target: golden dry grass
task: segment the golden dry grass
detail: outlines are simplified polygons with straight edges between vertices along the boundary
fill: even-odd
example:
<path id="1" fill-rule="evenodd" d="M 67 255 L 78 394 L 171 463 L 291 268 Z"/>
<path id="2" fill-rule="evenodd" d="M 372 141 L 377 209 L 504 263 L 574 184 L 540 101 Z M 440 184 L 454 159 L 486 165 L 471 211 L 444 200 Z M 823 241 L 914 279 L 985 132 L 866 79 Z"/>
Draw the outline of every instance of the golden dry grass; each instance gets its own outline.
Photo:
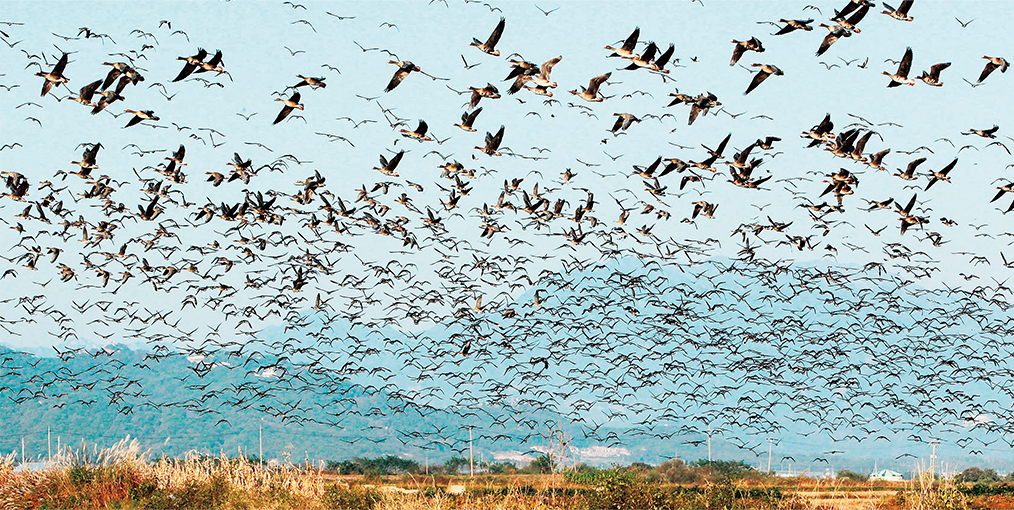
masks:
<path id="1" fill-rule="evenodd" d="M 14 456 L 0 458 L 0 509 L 15 508 L 354 508 L 432 510 L 582 509 L 605 504 L 626 507 L 646 500 L 644 494 L 660 494 L 664 487 L 657 484 L 640 485 L 625 493 L 599 497 L 605 489 L 564 483 L 561 475 L 485 475 L 470 479 L 466 477 L 407 475 L 367 481 L 362 476 L 340 476 L 307 466 L 290 465 L 263 468 L 242 458 L 212 457 L 192 453 L 181 459 L 146 460 L 135 441 L 127 439 L 108 449 L 84 449 L 61 452 L 54 467 L 38 472 L 13 470 Z M 695 494 L 651 500 L 669 508 L 690 508 L 717 507 L 817 510 L 918 510 L 936 508 L 1013 508 L 1014 498 L 994 496 L 973 499 L 963 496 L 954 484 L 945 481 L 932 484 L 913 482 L 886 488 L 799 478 L 783 481 L 780 500 L 727 499 L 731 490 L 765 489 L 764 484 L 744 483 L 702 486 Z M 468 489 L 461 494 L 450 494 L 447 487 L 460 484 Z"/>

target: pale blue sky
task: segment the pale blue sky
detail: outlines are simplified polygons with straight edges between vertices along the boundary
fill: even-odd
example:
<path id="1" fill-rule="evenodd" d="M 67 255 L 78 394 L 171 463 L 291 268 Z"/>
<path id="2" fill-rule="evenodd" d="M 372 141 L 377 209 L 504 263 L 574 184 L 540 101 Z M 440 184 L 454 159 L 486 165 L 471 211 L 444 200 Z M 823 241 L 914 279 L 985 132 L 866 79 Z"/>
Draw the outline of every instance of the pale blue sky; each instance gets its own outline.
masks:
<path id="1" fill-rule="evenodd" d="M 730 233 L 743 222 L 793 222 L 787 234 L 814 237 L 819 247 L 802 253 L 791 246 L 762 245 L 757 254 L 771 260 L 792 259 L 800 266 L 884 262 L 892 271 L 912 278 L 884 256 L 885 243 L 901 243 L 915 253 L 917 264 L 937 269 L 917 284 L 926 288 L 985 285 L 1011 276 L 999 254 L 1014 262 L 1009 216 L 1002 215 L 1014 194 L 988 204 L 1003 180 L 1014 180 L 1014 159 L 1003 148 L 960 132 L 1000 125 L 997 139 L 1014 151 L 1010 73 L 994 72 L 980 87 L 971 87 L 990 55 L 1011 57 L 1010 2 L 915 2 L 910 24 L 871 11 L 859 26 L 863 32 L 839 41 L 820 58 L 813 55 L 827 31 L 817 26 L 845 2 L 817 2 L 820 13 L 801 2 L 709 2 L 537 2 L 547 17 L 530 2 L 503 2 L 495 13 L 481 3 L 374 2 L 310 3 L 300 10 L 278 2 L 6 2 L 0 19 L 7 44 L 0 46 L 1 143 L 21 145 L 0 151 L 0 170 L 22 172 L 32 184 L 30 201 L 45 198 L 37 183 L 49 179 L 62 188 L 66 205 L 93 223 L 102 218 L 89 201 L 73 204 L 69 197 L 90 187 L 74 175 L 62 182 L 54 174 L 82 156 L 78 143 L 102 142 L 96 173 L 128 182 L 160 176 L 149 169 L 181 144 L 187 147 L 187 183 L 176 186 L 192 204 L 186 211 L 170 206 L 160 219 L 182 223 L 208 201 L 234 203 L 243 199 L 243 189 L 297 193 L 296 182 L 318 171 L 327 178 L 327 190 L 352 205 L 358 187 L 384 181 L 396 183 L 388 195 L 372 194 L 393 207 L 386 220 L 404 214 L 422 245 L 428 233 L 418 215 L 392 202 L 404 191 L 423 212 L 428 204 L 443 216 L 452 234 L 491 254 L 599 257 L 592 247 L 561 250 L 562 234 L 575 224 L 557 219 L 548 230 L 523 230 L 522 216 L 505 215 L 499 222 L 511 229 L 485 246 L 475 208 L 495 204 L 504 179 L 521 178 L 528 192 L 537 181 L 547 197 L 568 199 L 567 216 L 593 191 L 599 227 L 583 224 L 584 232 L 614 230 L 620 211 L 612 196 L 637 209 L 622 229 L 630 234 L 655 222 L 654 235 L 676 241 L 718 239 L 709 255 L 735 258 L 740 238 Z M 238 339 L 237 318 L 204 309 L 180 311 L 187 285 L 171 293 L 153 292 L 139 274 L 114 296 L 100 293 L 94 271 L 81 267 L 81 242 L 50 237 L 25 241 L 3 256 L 16 259 L 30 246 L 64 245 L 60 261 L 76 268 L 78 280 L 38 286 L 57 275 L 45 255 L 36 273 L 15 262 L 0 262 L 18 273 L 2 280 L 0 312 L 20 336 L 0 337 L 0 343 L 38 352 L 53 342 L 92 345 L 112 342 L 142 345 L 124 326 L 90 324 L 96 311 L 74 314 L 77 339 L 56 339 L 62 331 L 48 319 L 31 322 L 16 297 L 44 293 L 46 302 L 70 313 L 70 301 L 138 302 L 137 308 L 170 310 L 200 339 L 224 322 L 224 336 Z M 782 137 L 755 175 L 774 175 L 761 191 L 733 187 L 725 166 L 700 197 L 693 183 L 678 197 L 679 174 L 662 178 L 670 193 L 657 204 L 631 169 L 660 157 L 699 160 L 731 131 L 727 158 L 760 137 Z M 136 63 L 146 79 L 107 111 L 151 109 L 162 119 L 151 126 L 122 127 L 130 116 L 91 115 L 84 106 L 39 95 L 42 81 L 27 55 L 46 54 L 51 66 L 61 49 L 73 53 L 65 74 L 72 81 L 54 92 L 60 98 L 105 75 L 114 53 L 140 49 L 152 45 Z M 879 125 L 866 153 L 892 148 L 885 161 L 892 174 L 918 156 L 928 157 L 918 173 L 937 170 L 959 156 L 952 178 L 925 192 L 926 176 L 911 183 L 805 147 L 798 134 L 817 123 L 830 112 L 837 133 L 861 117 Z M 368 275 L 358 259 L 383 263 L 394 258 L 420 267 L 420 279 L 437 282 L 431 270 L 439 244 L 407 256 L 396 238 L 373 235 L 333 237 L 356 247 L 352 253 L 328 256 L 339 276 L 314 280 L 301 295 L 311 307 L 315 293 L 334 291 L 343 274 Z M 496 100 L 483 99 L 474 134 L 455 129 L 469 97 L 451 92 L 492 83 L 505 94 L 511 53 L 540 64 L 556 55 L 554 105 L 526 91 Z M 786 186 L 819 203 L 823 176 L 841 167 L 858 173 L 860 182 L 833 230 L 824 238 Z M 134 243 L 128 251 L 159 265 L 198 261 L 201 273 L 224 273 L 211 260 L 217 255 L 238 258 L 235 250 L 204 257 L 186 248 L 211 242 L 233 225 L 218 219 L 203 227 L 178 229 L 180 250 L 165 258 Z M 627 63 L 605 51 L 640 26 L 641 41 L 676 47 L 668 81 L 647 72 L 615 70 Z M 450 181 L 439 179 L 441 159 L 432 149 L 477 171 L 472 190 L 454 214 L 438 210 Z M 263 171 L 247 187 L 236 181 L 216 188 L 204 181 L 207 172 L 226 172 L 234 151 L 258 166 L 292 154 L 283 173 Z M 228 76 L 196 75 L 223 83 L 209 88 L 196 81 L 169 82 L 198 47 L 222 51 Z M 907 46 L 914 50 L 911 77 L 939 62 L 951 62 L 938 89 L 922 83 L 888 90 L 882 71 L 894 72 Z M 932 223 L 901 236 L 894 211 L 866 212 L 864 199 L 907 201 L 915 192 Z M 740 64 L 771 63 L 784 70 L 744 97 L 751 74 L 741 66 L 729 67 L 732 39 L 761 38 L 765 53 L 747 52 Z M 298 82 L 297 74 L 327 77 L 327 89 L 302 88 L 303 118 L 270 125 L 281 106 L 274 94 Z M 724 105 L 687 126 L 687 106 L 665 107 L 674 91 L 693 95 L 712 91 Z M 422 118 L 442 144 L 407 141 L 385 119 L 381 105 L 413 127 Z M 414 72 L 391 94 L 382 91 L 396 69 L 385 52 L 361 50 L 358 46 L 388 49 L 441 81 Z M 533 287 L 508 288 L 486 280 L 468 301 L 483 293 L 487 304 L 531 298 Z M 566 92 L 612 70 L 603 103 L 587 103 Z M 504 146 L 526 157 L 488 157 L 472 148 L 504 124 Z M 502 15 L 508 21 L 495 58 L 467 45 L 473 37 L 484 41 Z M 672 117 L 644 120 L 619 137 L 609 134 L 615 112 Z M 151 224 L 129 222 L 98 251 L 115 252 L 125 239 L 151 231 Z M 815 30 L 772 37 L 778 18 L 814 19 Z M 132 211 L 149 200 L 136 184 L 125 185 L 113 197 Z M 369 170 L 402 148 L 407 152 L 394 179 Z M 720 204 L 715 217 L 684 225 L 697 199 Z M 225 283 L 241 287 L 246 273 L 241 267 L 212 281 L 185 274 L 197 286 Z M 383 316 L 386 307 L 404 288 L 377 287 L 380 304 L 367 315 Z M 12 227 L 26 204 L 2 198 L 0 214 Z M 641 200 L 672 212 L 667 222 L 639 213 Z M 81 26 L 113 38 L 66 41 L 52 34 L 75 36 Z M 535 260 L 528 271 L 534 278 L 542 267 L 559 268 L 559 259 Z M 279 229 L 285 236 L 306 232 L 294 216 Z M 258 303 L 261 293 L 246 290 L 235 298 L 240 305 Z M 620 247 L 655 254 L 654 246 L 618 240 Z M 248 268 L 277 274 L 275 261 L 262 260 Z M 2 230 L 4 250 L 21 239 L 14 230 Z M 60 227 L 20 219 L 29 232 Z M 925 235 L 939 231 L 947 243 L 935 248 Z M 137 156 L 129 145 L 166 152 Z M 578 175 L 563 185 L 559 176 L 568 168 Z M 398 326 L 414 332 L 427 327 L 406 322 Z M 764 240 L 784 240 L 784 235 L 765 231 Z M 332 141 L 318 132 L 342 136 L 352 142 Z M 422 193 L 407 187 L 406 180 L 423 185 Z M 942 226 L 940 217 L 953 218 L 957 226 Z M 934 152 L 899 154 L 922 146 Z M 887 228 L 876 238 L 865 228 Z M 532 243 L 512 247 L 507 237 Z M 279 205 L 300 207 L 281 196 Z M 451 307 L 429 306 L 442 315 Z M 801 176 L 813 181 L 779 182 Z"/>

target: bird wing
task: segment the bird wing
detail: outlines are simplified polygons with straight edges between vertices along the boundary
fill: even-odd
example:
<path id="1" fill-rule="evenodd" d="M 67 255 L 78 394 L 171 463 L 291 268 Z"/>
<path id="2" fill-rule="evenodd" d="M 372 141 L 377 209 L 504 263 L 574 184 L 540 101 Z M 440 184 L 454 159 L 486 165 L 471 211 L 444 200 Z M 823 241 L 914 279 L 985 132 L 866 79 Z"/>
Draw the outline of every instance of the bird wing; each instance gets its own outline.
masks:
<path id="1" fill-rule="evenodd" d="M 52 74 L 59 76 L 61 76 L 68 62 L 68 53 L 63 53 L 60 59 L 54 68 Z"/>
<path id="2" fill-rule="evenodd" d="M 474 110 L 470 113 L 464 114 L 463 119 L 465 126 L 471 126 L 474 122 L 479 113 L 483 110 L 481 107 Z"/>
<path id="3" fill-rule="evenodd" d="M 940 63 L 932 66 L 930 72 L 930 76 L 934 79 L 939 79 L 939 76 L 942 71 L 950 66 L 952 64 L 949 62 L 945 63 Z"/>
<path id="4" fill-rule="evenodd" d="M 715 155 L 721 156 L 725 149 L 728 143 L 731 138 L 731 131 L 720 143 L 717 148 L 714 152 Z"/>
<path id="5" fill-rule="evenodd" d="M 831 20 L 836 20 L 843 19 L 855 10 L 858 6 L 860 2 L 854 2 L 850 0 L 848 4 L 840 11 L 836 11 L 834 16 Z"/>
<path id="6" fill-rule="evenodd" d="M 990 203 L 994 202 L 1003 196 L 1007 191 L 1003 189 L 999 189 L 999 191 L 998 192 L 990 202 Z"/>
<path id="7" fill-rule="evenodd" d="M 508 90 L 507 94 L 512 95 L 524 88 L 524 84 L 532 78 L 527 75 L 523 74 L 519 74 Z"/>
<path id="8" fill-rule="evenodd" d="M 116 79 L 122 73 L 115 67 L 111 68 L 104 81 L 100 81 L 103 90 L 109 87 Z"/>
<path id="9" fill-rule="evenodd" d="M 95 164 L 97 153 L 102 146 L 98 142 L 85 152 L 84 157 L 85 161 L 91 164 Z"/>
<path id="10" fill-rule="evenodd" d="M 610 131 L 615 133 L 616 132 L 621 129 L 622 126 L 624 121 L 623 117 L 618 114 L 617 113 L 617 117 Z"/>
<path id="11" fill-rule="evenodd" d="M 742 45 L 736 42 L 734 49 L 730 62 L 730 66 L 734 66 L 740 59 L 747 49 Z"/>
<path id="12" fill-rule="evenodd" d="M 927 160 L 924 156 L 923 158 L 919 158 L 910 162 L 907 168 L 905 173 L 908 175 L 913 175 L 916 168 L 921 164 Z"/>
<path id="13" fill-rule="evenodd" d="M 404 155 L 405 151 L 403 150 L 397 154 L 390 160 L 389 164 L 385 165 L 385 168 L 390 171 L 393 171 L 397 167 Z"/>
<path id="14" fill-rule="evenodd" d="M 558 56 L 543 63 L 540 69 L 540 73 L 541 77 L 548 80 L 550 77 L 551 72 L 554 66 L 562 60 L 562 56 Z"/>
<path id="15" fill-rule="evenodd" d="M 184 79 L 190 75 L 196 69 L 196 65 L 187 62 L 181 70 L 177 77 L 172 80 L 174 82 L 178 82 Z"/>
<path id="16" fill-rule="evenodd" d="M 206 63 L 211 67 L 218 67 L 222 60 L 222 51 L 217 49 L 215 55 Z"/>
<path id="17" fill-rule="evenodd" d="M 917 194 L 914 194 L 913 196 L 903 210 L 906 214 L 910 213 L 915 203 L 917 198 Z"/>
<path id="18" fill-rule="evenodd" d="M 691 109 L 688 121 L 688 125 L 692 125 L 700 113 L 703 109 L 699 107 L 697 103 L 694 103 L 691 107 Z"/>
<path id="19" fill-rule="evenodd" d="M 665 52 L 658 57 L 655 62 L 655 66 L 658 70 L 662 70 L 668 62 L 674 53 L 674 44 L 670 43 L 670 45 Z"/>
<path id="20" fill-rule="evenodd" d="M 855 145 L 852 152 L 859 155 L 863 153 L 865 146 L 868 141 L 873 134 L 873 131 L 869 131 L 863 135 Z"/>
<path id="21" fill-rule="evenodd" d="M 952 162 L 945 166 L 940 172 L 941 174 L 946 175 L 955 167 L 958 161 L 958 158 L 955 158 Z"/>
<path id="22" fill-rule="evenodd" d="M 816 54 L 817 56 L 821 55 L 829 49 L 831 45 L 839 39 L 839 35 L 834 32 L 831 32 L 824 38 Z"/>
<path id="23" fill-rule="evenodd" d="M 385 92 L 389 92 L 396 88 L 405 78 L 409 73 L 409 72 L 403 69 L 399 68 L 395 73 L 386 88 L 385 87 Z"/>
<path id="24" fill-rule="evenodd" d="M 859 10 L 848 19 L 848 23 L 853 26 L 857 25 L 865 16 L 869 10 L 871 4 L 864 4 Z"/>
<path id="25" fill-rule="evenodd" d="M 636 45 L 637 41 L 639 37 L 639 27 L 636 27 L 632 33 L 628 37 L 624 42 L 621 48 L 629 52 L 633 50 Z"/>
<path id="26" fill-rule="evenodd" d="M 590 80 L 589 85 L 587 91 L 589 95 L 594 96 L 597 94 L 598 90 L 602 83 L 609 79 L 611 72 L 594 77 Z"/>
<path id="27" fill-rule="evenodd" d="M 822 121 L 817 127 L 817 131 L 823 133 L 827 133 L 833 131 L 833 122 L 831 121 L 831 117 L 829 112 Z"/>
<path id="28" fill-rule="evenodd" d="M 744 93 L 744 95 L 748 94 L 767 78 L 771 74 L 762 69 L 756 74 L 753 79 Z"/>
<path id="29" fill-rule="evenodd" d="M 501 144 L 504 133 L 504 126 L 502 125 L 495 136 L 494 136 L 492 140 L 493 144 L 491 150 L 496 150 Z"/>
<path id="30" fill-rule="evenodd" d="M 488 49 L 492 50 L 498 42 L 503 32 L 505 25 L 505 18 L 501 17 L 498 24 L 489 37 L 486 42 L 485 45 Z"/>
<path id="31" fill-rule="evenodd" d="M 83 87 L 79 92 L 79 97 L 84 101 L 90 101 L 93 96 L 95 91 L 103 82 L 102 80 L 98 80 Z"/>
<path id="32" fill-rule="evenodd" d="M 650 62 L 654 57 L 658 50 L 657 46 L 654 42 L 650 42 L 649 44 L 643 53 L 640 58 L 646 62 Z"/>
<path id="33" fill-rule="evenodd" d="M 913 53 L 911 47 L 908 47 L 901 62 L 900 62 L 898 70 L 898 75 L 903 77 L 907 77 L 910 70 L 913 56 Z"/>
<path id="34" fill-rule="evenodd" d="M 775 33 L 772 35 L 776 36 L 783 35 L 791 32 L 797 29 L 796 28 L 796 27 L 790 24 L 787 24 Z"/>
<path id="35" fill-rule="evenodd" d="M 984 81 L 992 72 L 994 70 L 999 66 L 991 61 L 986 64 L 983 70 L 978 79 L 978 83 Z"/>

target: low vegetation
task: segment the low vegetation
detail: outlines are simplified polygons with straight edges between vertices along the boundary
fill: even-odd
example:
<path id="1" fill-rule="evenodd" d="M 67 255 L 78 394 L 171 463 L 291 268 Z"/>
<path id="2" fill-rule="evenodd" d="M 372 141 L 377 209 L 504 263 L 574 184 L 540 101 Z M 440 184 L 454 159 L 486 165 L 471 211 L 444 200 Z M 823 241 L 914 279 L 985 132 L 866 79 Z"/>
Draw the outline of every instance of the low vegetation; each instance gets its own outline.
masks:
<path id="1" fill-rule="evenodd" d="M 520 469 L 511 464 L 483 464 L 479 475 L 467 477 L 468 460 L 457 458 L 438 466 L 424 466 L 392 456 L 371 459 L 357 458 L 316 467 L 291 465 L 265 467 L 255 458 L 191 455 L 178 459 L 145 460 L 135 441 L 124 440 L 112 448 L 63 452 L 49 468 L 40 471 L 14 470 L 13 456 L 0 460 L 0 508 L 28 509 L 115 508 L 151 509 L 316 508 L 339 509 L 550 509 L 824 509 L 1014 508 L 1014 485 L 1003 483 L 995 471 L 972 468 L 949 480 L 897 483 L 889 487 L 871 486 L 855 473 L 841 471 L 837 479 L 777 478 L 758 472 L 744 462 L 727 461 L 667 462 L 654 467 L 643 463 L 601 469 L 579 463 L 560 473 L 551 472 L 550 458 L 539 459 Z"/>

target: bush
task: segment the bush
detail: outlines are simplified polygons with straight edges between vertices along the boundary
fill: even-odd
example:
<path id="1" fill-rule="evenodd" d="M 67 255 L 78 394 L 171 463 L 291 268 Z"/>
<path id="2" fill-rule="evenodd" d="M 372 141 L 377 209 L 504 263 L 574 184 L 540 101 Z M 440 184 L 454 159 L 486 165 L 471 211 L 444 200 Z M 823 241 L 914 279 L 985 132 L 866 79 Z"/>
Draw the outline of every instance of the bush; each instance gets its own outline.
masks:
<path id="1" fill-rule="evenodd" d="M 513 474 L 517 473 L 517 468 L 513 463 L 504 461 L 506 462 L 501 462 L 491 463 L 486 466 L 487 469 L 490 474 Z"/>
<path id="2" fill-rule="evenodd" d="M 541 455 L 519 472 L 533 474 L 548 474 L 553 472 L 553 466 L 552 459 L 547 455 Z"/>
<path id="3" fill-rule="evenodd" d="M 223 506 L 228 499 L 230 487 L 227 481 L 222 476 L 213 476 L 208 483 L 190 482 L 180 489 L 169 494 L 168 498 L 173 500 L 172 507 L 177 508 L 215 508 Z"/>
<path id="4" fill-rule="evenodd" d="M 710 461 L 702 459 L 690 464 L 690 466 L 714 475 L 718 475 L 722 479 L 737 479 L 741 478 L 747 473 L 755 471 L 753 467 L 743 461 L 726 461 L 718 460 Z"/>
<path id="5" fill-rule="evenodd" d="M 448 474 L 457 474 L 463 469 L 467 468 L 469 465 L 469 460 L 465 458 L 461 457 L 453 457 L 444 462 L 443 466 L 444 472 Z"/>
<path id="6" fill-rule="evenodd" d="M 659 474 L 666 480 L 671 483 L 683 485 L 689 485 L 702 482 L 704 479 L 703 475 L 696 470 L 689 467 L 681 460 L 667 461 L 659 465 L 656 469 Z"/>
<path id="7" fill-rule="evenodd" d="M 326 469 L 330 471 L 336 471 L 342 475 L 355 474 L 369 475 L 373 477 L 406 473 L 417 473 L 421 472 L 419 464 L 413 460 L 404 459 L 390 455 L 370 459 L 357 457 L 351 460 L 339 461 L 329 460 L 326 464 Z"/>
<path id="8" fill-rule="evenodd" d="M 575 467 L 580 469 L 564 472 L 564 482 L 582 485 L 602 485 L 617 474 L 617 469 L 608 469 L 604 470 L 592 467 L 585 464 L 581 464 Z"/>
<path id="9" fill-rule="evenodd" d="M 993 469 L 986 469 L 984 470 L 977 467 L 970 467 L 955 477 L 955 482 L 978 483 L 988 484 L 1000 482 L 1002 480 Z"/>
<path id="10" fill-rule="evenodd" d="M 68 471 L 68 476 L 72 485 L 79 488 L 90 483 L 94 478 L 95 474 L 95 470 L 87 466 L 81 465 L 73 465 Z"/>
<path id="11" fill-rule="evenodd" d="M 381 493 L 373 488 L 369 488 L 356 486 L 345 486 L 333 485 L 327 489 L 322 499 L 322 502 L 325 508 L 333 510 L 370 510 L 376 508 L 381 501 L 382 497 Z"/>
<path id="12" fill-rule="evenodd" d="M 868 480 L 868 476 L 849 470 L 843 470 L 838 471 L 836 478 L 841 479 L 857 482 L 865 482 Z"/>
<path id="13" fill-rule="evenodd" d="M 667 500 L 668 492 L 658 485 L 648 484 L 639 480 L 632 473 L 623 473 L 611 472 L 599 489 L 587 496 L 588 508 L 595 510 L 604 509 L 655 509 L 672 507 Z"/>

